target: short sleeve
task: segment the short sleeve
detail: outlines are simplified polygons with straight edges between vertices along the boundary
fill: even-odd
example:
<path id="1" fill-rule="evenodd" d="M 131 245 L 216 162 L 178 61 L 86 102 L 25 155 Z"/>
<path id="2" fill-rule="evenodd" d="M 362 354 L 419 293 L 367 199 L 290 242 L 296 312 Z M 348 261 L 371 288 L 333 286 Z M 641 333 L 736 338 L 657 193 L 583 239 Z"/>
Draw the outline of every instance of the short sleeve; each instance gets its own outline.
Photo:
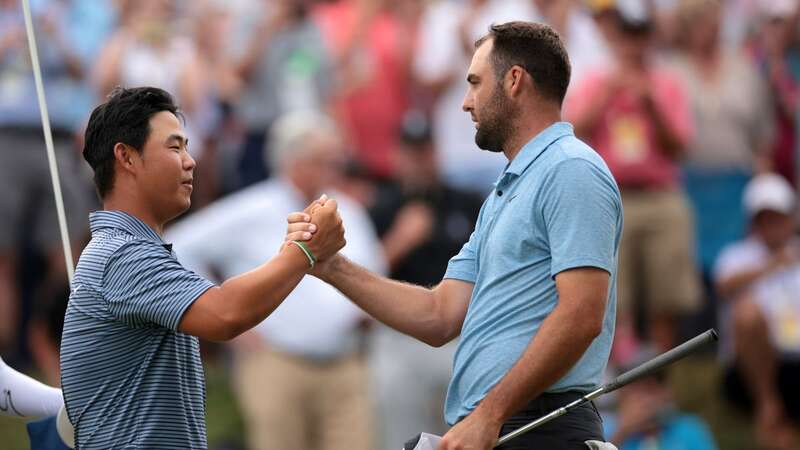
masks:
<path id="1" fill-rule="evenodd" d="M 712 275 L 715 283 L 720 283 L 727 279 L 740 273 L 759 269 L 763 267 L 764 259 L 758 250 L 746 240 L 742 242 L 731 244 L 722 250 L 714 265 Z"/>
<path id="2" fill-rule="evenodd" d="M 448 264 L 447 269 L 443 278 L 446 279 L 455 279 L 464 281 L 475 284 L 477 278 L 478 266 L 477 258 L 479 243 L 481 239 L 481 227 L 483 212 L 486 204 L 485 201 L 477 218 L 476 226 L 469 239 L 462 247 L 458 254 L 451 258 Z"/>
<path id="3" fill-rule="evenodd" d="M 160 327 L 177 330 L 182 315 L 195 300 L 208 289 L 213 287 L 213 283 L 186 269 L 172 256 L 170 251 L 157 243 L 144 240 L 134 240 L 123 245 L 110 257 L 105 269 L 102 289 L 110 311 L 118 320 L 132 327 L 142 327 L 155 324 Z"/>
<path id="4" fill-rule="evenodd" d="M 621 231 L 621 203 L 617 188 L 612 178 L 591 162 L 583 159 L 574 158 L 563 161 L 554 167 L 544 188 L 542 212 L 551 251 L 551 276 L 555 277 L 559 272 L 580 267 L 596 267 L 611 273 L 615 273 L 617 245 Z"/>

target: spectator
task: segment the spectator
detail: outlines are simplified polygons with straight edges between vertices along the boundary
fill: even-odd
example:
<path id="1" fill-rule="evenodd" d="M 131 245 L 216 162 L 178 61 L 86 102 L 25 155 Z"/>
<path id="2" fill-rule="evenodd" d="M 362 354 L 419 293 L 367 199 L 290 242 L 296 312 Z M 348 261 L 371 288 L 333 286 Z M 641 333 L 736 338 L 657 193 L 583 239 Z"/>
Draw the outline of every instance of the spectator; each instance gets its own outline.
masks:
<path id="1" fill-rule="evenodd" d="M 233 384 L 246 420 L 249 447 L 259 449 L 302 450 L 373 449 L 366 360 L 361 352 L 365 316 L 334 289 L 321 281 L 307 277 L 302 280 L 281 306 L 252 332 L 238 340 L 239 351 L 235 351 Z M 167 233 L 185 264 L 201 273 L 215 273 L 224 278 L 253 268 L 282 244 L 281 234 L 286 228 L 286 216 L 326 192 L 339 202 L 340 214 L 347 225 L 345 254 L 377 270 L 384 270 L 379 244 L 366 212 L 353 201 L 330 190 L 339 174 L 344 155 L 340 138 L 331 120 L 317 113 L 299 112 L 280 118 L 273 126 L 271 160 L 277 176 L 223 199 L 179 223 Z M 274 237 L 270 230 L 282 232 Z"/>
<path id="2" fill-rule="evenodd" d="M 708 427 L 701 418 L 680 411 L 674 402 L 672 393 L 664 373 L 660 372 L 638 381 L 622 389 L 618 394 L 619 402 L 618 413 L 610 430 L 611 440 L 621 450 L 673 449 L 690 450 L 716 450 L 717 447 Z M 643 362 L 647 359 L 642 358 L 638 362 Z"/>
<path id="3" fill-rule="evenodd" d="M 797 155 L 799 143 L 797 133 L 797 106 L 800 101 L 800 48 L 797 44 L 798 10 L 800 3 L 796 0 L 761 0 L 758 30 L 751 49 L 752 54 L 764 77 L 768 82 L 777 123 L 776 134 L 771 151 L 771 161 L 774 170 L 783 176 L 793 185 L 797 185 L 798 160 Z"/>
<path id="4" fill-rule="evenodd" d="M 331 59 L 321 29 L 311 18 L 308 0 L 279 0 L 270 2 L 272 9 L 267 11 L 252 32 L 245 53 L 236 65 L 238 74 L 244 81 L 244 86 L 235 109 L 244 123 L 246 135 L 239 162 L 240 184 L 244 186 L 262 180 L 268 176 L 270 168 L 265 166 L 263 155 L 264 148 L 271 148 L 266 135 L 273 122 L 281 115 L 300 110 L 327 109 L 335 86 L 335 76 Z"/>
<path id="5" fill-rule="evenodd" d="M 353 149 L 356 157 L 374 177 L 387 178 L 394 174 L 397 139 L 403 115 L 407 108 L 410 86 L 409 77 L 411 54 L 414 40 L 412 28 L 401 19 L 406 16 L 395 11 L 391 2 L 387 0 L 337 0 L 332 2 L 318 4 L 316 8 L 316 18 L 333 53 L 338 77 L 341 81 L 334 104 L 337 118 Z"/>
<path id="6" fill-rule="evenodd" d="M 699 263 L 704 274 L 709 274 L 719 252 L 724 246 L 742 237 L 745 230 L 745 215 L 740 201 L 744 187 L 754 171 L 766 167 L 772 142 L 774 123 L 767 88 L 750 59 L 737 48 L 724 47 L 721 39 L 723 5 L 719 0 L 680 0 L 676 13 L 680 49 L 672 65 L 686 89 L 694 117 L 695 134 L 689 142 L 683 173 L 687 193 L 694 207 Z"/>
<path id="7" fill-rule="evenodd" d="M 570 85 L 574 87 L 580 84 L 581 78 L 595 66 L 607 64 L 611 57 L 607 42 L 595 22 L 587 7 L 577 0 L 533 0 L 539 15 L 544 22 L 548 23 L 557 30 L 566 44 L 572 70 Z"/>
<path id="8" fill-rule="evenodd" d="M 22 242 L 31 241 L 35 249 L 43 253 L 48 262 L 42 285 L 66 278 L 65 260 L 61 244 L 52 187 L 34 81 L 20 3 L 13 0 L 0 0 L 0 150 L 0 259 L 0 354 L 11 351 L 18 331 L 21 294 L 18 283 L 18 255 Z M 88 178 L 78 165 L 78 154 L 74 150 L 74 133 L 90 108 L 93 100 L 85 85 L 87 68 L 82 55 L 71 39 L 72 2 L 51 0 L 41 2 L 33 12 L 35 26 L 39 32 L 39 53 L 43 82 L 45 86 L 57 163 L 61 173 L 67 175 L 60 178 L 70 236 L 75 251 L 79 250 L 80 242 L 87 232 L 86 215 L 90 207 L 91 195 Z"/>
<path id="9" fill-rule="evenodd" d="M 60 386 L 60 371 L 59 362 L 61 337 L 70 290 L 65 278 L 61 283 L 54 283 L 39 293 L 27 337 L 29 350 L 32 357 L 48 384 L 55 386 Z"/>
<path id="10" fill-rule="evenodd" d="M 698 282 L 693 257 L 693 235 L 691 214 L 680 186 L 678 162 L 684 155 L 691 133 L 691 112 L 679 80 L 653 61 L 650 43 L 653 24 L 643 6 L 639 9 L 617 10 L 619 39 L 614 40 L 615 63 L 588 74 L 571 96 L 564 114 L 574 123 L 576 133 L 588 141 L 605 160 L 620 186 L 624 208 L 625 230 L 620 248 L 619 267 L 619 315 L 618 330 L 631 325 L 637 310 L 645 312 L 647 337 L 660 349 L 672 348 L 676 335 L 676 322 L 681 315 L 694 311 L 698 306 Z"/>
<path id="11" fill-rule="evenodd" d="M 177 22 L 177 3 L 166 0 L 124 0 L 122 4 L 119 27 L 102 50 L 98 59 L 101 63 L 94 68 L 94 80 L 99 94 L 104 97 L 116 86 L 134 87 L 139 86 L 155 86 L 174 93 L 187 117 L 187 132 L 193 144 L 193 156 L 199 158 L 202 153 L 202 127 L 197 126 L 205 112 L 208 85 L 198 69 L 200 62 L 194 43 L 187 34 L 188 28 Z"/>
<path id="12" fill-rule="evenodd" d="M 192 4 L 197 6 L 190 12 L 193 16 L 192 31 L 197 54 L 195 72 L 202 77 L 207 88 L 203 97 L 199 99 L 199 106 L 193 117 L 197 138 L 202 140 L 200 146 L 201 152 L 194 152 L 198 163 L 192 208 L 196 210 L 205 206 L 220 196 L 227 179 L 222 179 L 221 155 L 228 156 L 234 147 L 228 142 L 235 140 L 231 125 L 233 118 L 231 112 L 235 101 L 242 87 L 242 82 L 231 62 L 228 51 L 231 39 L 232 13 L 221 4 L 220 0 L 204 0 Z"/>
<path id="13" fill-rule="evenodd" d="M 407 114 L 403 124 L 397 169 L 398 182 L 381 185 L 370 211 L 382 241 L 384 252 L 389 263 L 391 278 L 425 286 L 434 285 L 442 279 L 449 260 L 469 238 L 482 203 L 482 198 L 476 194 L 448 186 L 441 180 L 429 123 L 420 112 Z M 452 359 L 457 345 L 451 343 L 441 348 L 432 348 L 386 327 L 380 326 L 375 335 L 372 358 L 378 400 L 384 431 L 381 449 L 392 450 L 417 432 L 424 431 L 442 434 L 447 430 L 441 418 L 445 393 L 450 377 Z"/>
<path id="14" fill-rule="evenodd" d="M 754 414 L 758 439 L 766 448 L 787 449 L 797 442 L 793 423 L 800 419 L 800 390 L 796 381 L 800 375 L 800 298 L 800 240 L 794 234 L 795 196 L 789 184 L 780 175 L 764 174 L 756 177 L 747 185 L 744 195 L 744 205 L 749 216 L 751 229 L 747 238 L 731 245 L 723 251 L 715 267 L 715 280 L 719 292 L 724 298 L 720 313 L 723 340 L 720 345 L 722 362 L 726 368 L 724 391 L 728 399 L 746 411 Z"/>
<path id="15" fill-rule="evenodd" d="M 476 40 L 483 35 L 490 24 L 516 20 L 533 20 L 537 17 L 534 5 L 528 0 L 475 0 L 463 1 L 445 0 L 438 2 L 433 2 L 427 7 L 420 25 L 420 45 L 414 57 L 413 70 L 415 78 L 432 92 L 435 98 L 433 106 L 433 136 L 443 179 L 448 184 L 456 188 L 472 190 L 483 195 L 491 189 L 491 185 L 499 176 L 505 163 L 502 157 L 477 149 L 474 140 L 474 125 L 467 114 L 460 109 L 465 92 L 463 77 L 467 71 Z"/>

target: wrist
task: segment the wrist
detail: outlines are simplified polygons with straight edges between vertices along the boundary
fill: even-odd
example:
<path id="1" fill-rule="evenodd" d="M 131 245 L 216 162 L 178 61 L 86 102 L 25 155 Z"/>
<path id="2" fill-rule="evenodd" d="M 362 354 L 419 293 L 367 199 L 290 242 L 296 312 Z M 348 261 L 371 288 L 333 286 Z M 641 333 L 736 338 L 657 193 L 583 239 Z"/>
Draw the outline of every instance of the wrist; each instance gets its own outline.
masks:
<path id="1" fill-rule="evenodd" d="M 287 241 L 279 254 L 284 256 L 291 261 L 291 265 L 305 272 L 311 269 L 308 258 L 300 247 L 291 241 Z"/>
<path id="2" fill-rule="evenodd" d="M 292 240 L 294 241 L 290 241 L 290 244 L 295 246 L 300 249 L 303 254 L 306 258 L 308 262 L 310 269 L 313 269 L 317 262 L 317 258 L 308 244 L 305 242 L 297 240 Z"/>
<path id="3" fill-rule="evenodd" d="M 474 414 L 479 421 L 498 428 L 499 429 L 507 419 L 506 414 L 503 413 L 500 408 L 494 407 L 491 404 L 487 403 L 485 398 L 472 413 Z"/>

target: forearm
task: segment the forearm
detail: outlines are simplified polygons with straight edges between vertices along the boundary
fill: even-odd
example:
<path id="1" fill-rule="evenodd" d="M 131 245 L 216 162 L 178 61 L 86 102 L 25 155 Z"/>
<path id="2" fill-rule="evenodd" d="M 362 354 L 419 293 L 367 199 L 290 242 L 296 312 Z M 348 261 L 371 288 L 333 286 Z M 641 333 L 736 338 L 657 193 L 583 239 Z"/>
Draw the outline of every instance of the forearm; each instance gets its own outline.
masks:
<path id="1" fill-rule="evenodd" d="M 339 256 L 331 261 L 331 266 L 319 277 L 335 287 L 368 314 L 387 325 L 401 332 L 434 346 L 441 346 L 452 338 L 454 325 L 448 323 L 441 305 L 445 302 L 439 299 L 431 289 L 391 280 L 374 274 L 343 257 Z"/>
<path id="2" fill-rule="evenodd" d="M 722 297 L 730 299 L 751 285 L 755 282 L 769 273 L 770 269 L 768 266 L 761 268 L 742 272 L 727 278 L 717 284 L 717 290 Z"/>
<path id="3" fill-rule="evenodd" d="M 587 322 L 579 312 L 557 306 L 544 322 L 518 361 L 506 375 L 489 393 L 476 409 L 475 413 L 497 423 L 503 423 L 510 417 L 521 410 L 528 402 L 541 394 L 565 375 L 583 355 L 598 334 L 594 326 L 587 326 Z"/>
<path id="4" fill-rule="evenodd" d="M 216 289 L 217 301 L 219 306 L 224 309 L 223 315 L 224 319 L 230 326 L 233 337 L 255 326 L 271 314 L 292 291 L 302 279 L 309 267 L 308 259 L 296 246 L 290 245 L 285 248 L 277 255 L 264 264 L 253 270 L 231 278 L 226 281 Z"/>

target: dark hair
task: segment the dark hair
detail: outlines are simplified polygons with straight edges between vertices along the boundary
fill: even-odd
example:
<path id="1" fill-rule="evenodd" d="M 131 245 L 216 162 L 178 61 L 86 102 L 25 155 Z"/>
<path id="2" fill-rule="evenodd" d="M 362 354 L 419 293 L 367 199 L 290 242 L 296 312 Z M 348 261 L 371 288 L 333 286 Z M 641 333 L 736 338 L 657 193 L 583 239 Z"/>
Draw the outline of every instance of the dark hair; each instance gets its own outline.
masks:
<path id="1" fill-rule="evenodd" d="M 91 114 L 85 134 L 85 143 L 83 151 L 84 158 L 94 171 L 94 180 L 98 194 L 102 198 L 111 190 L 114 180 L 114 148 L 117 143 L 123 143 L 141 152 L 150 132 L 150 118 L 161 111 L 169 111 L 181 119 L 183 118 L 171 95 L 162 89 L 150 87 L 124 88 L 118 87 L 111 92 L 106 102 L 96 107 Z"/>
<path id="2" fill-rule="evenodd" d="M 536 86 L 545 97 L 562 103 L 570 80 L 571 68 L 567 52 L 557 32 L 548 25 L 537 23 L 518 21 L 491 25 L 487 34 L 475 42 L 476 49 L 489 39 L 493 41 L 491 60 L 499 83 L 511 67 L 515 65 L 522 67 L 532 78 Z"/>

